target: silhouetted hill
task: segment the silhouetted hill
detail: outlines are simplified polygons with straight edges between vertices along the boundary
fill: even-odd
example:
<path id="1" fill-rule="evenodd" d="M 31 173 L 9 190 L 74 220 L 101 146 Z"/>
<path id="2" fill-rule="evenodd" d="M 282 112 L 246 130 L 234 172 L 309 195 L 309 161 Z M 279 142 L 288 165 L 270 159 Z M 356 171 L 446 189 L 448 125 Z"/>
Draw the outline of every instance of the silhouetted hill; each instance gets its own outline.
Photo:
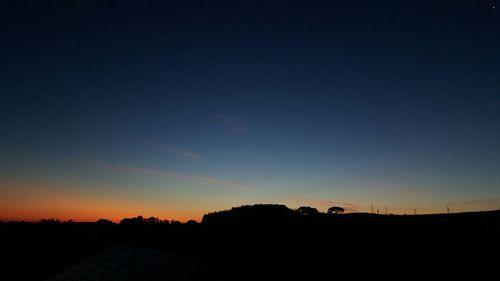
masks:
<path id="1" fill-rule="evenodd" d="M 295 217 L 295 212 L 284 205 L 272 204 L 257 204 L 255 205 L 248 205 L 237 207 L 233 207 L 232 209 L 206 214 L 203 216 L 202 223 L 207 226 L 236 225 L 250 225 L 254 226 L 259 225 L 281 225 L 290 222 Z"/>

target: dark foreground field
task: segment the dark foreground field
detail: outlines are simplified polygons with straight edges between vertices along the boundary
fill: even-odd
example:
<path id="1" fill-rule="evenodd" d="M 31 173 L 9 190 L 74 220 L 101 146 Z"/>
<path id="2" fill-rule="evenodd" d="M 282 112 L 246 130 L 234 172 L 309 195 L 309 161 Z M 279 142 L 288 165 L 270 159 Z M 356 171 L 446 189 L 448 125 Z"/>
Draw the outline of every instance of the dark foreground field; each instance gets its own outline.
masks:
<path id="1" fill-rule="evenodd" d="M 299 215 L 283 206 L 260 205 L 206 216 L 201 224 L 174 224 L 135 222 L 120 224 L 98 223 L 0 223 L 1 248 L 0 253 L 0 280 L 287 280 L 330 280 L 355 279 L 375 280 L 379 278 L 394 280 L 455 280 L 466 278 L 470 280 L 500 280 L 500 211 L 441 215 L 403 216 L 360 214 L 332 215 L 321 214 L 312 216 Z"/>

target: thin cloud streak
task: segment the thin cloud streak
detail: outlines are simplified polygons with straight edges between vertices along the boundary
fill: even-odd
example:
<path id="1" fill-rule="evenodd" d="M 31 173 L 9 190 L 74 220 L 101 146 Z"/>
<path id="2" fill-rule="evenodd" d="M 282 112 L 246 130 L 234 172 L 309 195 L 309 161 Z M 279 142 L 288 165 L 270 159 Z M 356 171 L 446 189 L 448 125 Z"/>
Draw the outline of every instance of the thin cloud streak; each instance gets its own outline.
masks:
<path id="1" fill-rule="evenodd" d="M 88 162 L 87 160 L 87 164 L 90 164 L 110 172 L 117 172 L 137 175 L 148 176 L 171 178 L 175 178 L 187 180 L 196 182 L 204 184 L 216 185 L 221 186 L 227 188 L 236 189 L 240 189 L 245 188 L 241 183 L 224 180 L 207 176 L 202 176 L 186 174 L 171 171 L 167 170 L 161 170 L 139 167 L 130 166 L 122 165 L 118 165 L 110 164 L 102 162 Z"/>
<path id="2" fill-rule="evenodd" d="M 246 127 L 242 125 L 238 119 L 234 116 L 229 114 L 213 114 L 213 117 L 219 122 L 234 133 L 238 133 L 240 134 L 245 133 L 248 131 Z"/>
<path id="3" fill-rule="evenodd" d="M 202 158 L 202 156 L 186 148 L 179 146 L 175 145 L 165 144 L 155 142 L 144 140 L 140 141 L 142 143 L 150 147 L 151 147 L 167 151 L 171 153 L 173 153 L 183 157 L 187 159 L 196 160 L 198 160 Z"/>

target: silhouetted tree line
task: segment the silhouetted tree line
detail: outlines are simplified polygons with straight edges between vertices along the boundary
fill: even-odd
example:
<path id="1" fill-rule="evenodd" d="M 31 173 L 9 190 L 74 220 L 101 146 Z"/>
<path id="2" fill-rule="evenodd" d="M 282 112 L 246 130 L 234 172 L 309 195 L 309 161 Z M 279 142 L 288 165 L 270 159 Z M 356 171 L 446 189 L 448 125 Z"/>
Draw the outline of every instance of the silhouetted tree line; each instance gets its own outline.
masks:
<path id="1" fill-rule="evenodd" d="M 124 218 L 117 224 L 110 220 L 102 218 L 97 220 L 95 223 L 98 225 L 159 225 L 191 225 L 191 226 L 200 224 L 195 220 L 189 220 L 184 223 L 180 221 L 176 220 L 161 219 L 154 217 L 145 218 L 141 216 L 136 216 L 138 217 Z M 64 221 L 54 218 L 48 218 L 46 219 L 41 219 L 37 221 L 38 224 L 49 225 L 68 224 L 75 222 L 71 219 Z M 14 223 L 24 223 L 24 221 L 20 221 L 18 222 L 11 222 Z M 1 219 L 0 223 L 2 223 Z"/>
<path id="2" fill-rule="evenodd" d="M 183 223 L 177 220 L 160 219 L 156 217 L 143 218 L 142 216 L 136 216 L 138 217 L 129 218 L 125 218 L 120 221 L 120 225 L 196 225 L 199 223 L 194 220 L 190 220 L 185 223 Z"/>
<path id="3" fill-rule="evenodd" d="M 325 215 L 325 213 L 321 213 L 315 208 L 307 206 L 302 206 L 295 210 L 291 209 L 284 205 L 278 204 L 257 204 L 253 205 L 245 205 L 231 208 L 230 210 L 223 210 L 205 214 L 202 220 L 202 224 L 212 224 L 231 223 L 239 221 L 267 222 L 286 221 L 291 219 L 297 215 L 311 217 Z M 199 223 L 193 219 L 183 223 L 177 220 L 160 219 L 156 217 L 145 218 L 139 215 L 138 217 L 124 218 L 117 224 L 126 226 L 135 225 L 198 225 Z M 73 223 L 73 220 L 61 221 L 55 218 L 40 219 L 37 223 L 49 225 L 54 224 Z M 343 214 L 345 210 L 340 207 L 334 206 L 328 209 L 327 214 Z M 102 218 L 95 222 L 99 225 L 117 225 L 113 221 Z"/>
<path id="4" fill-rule="evenodd" d="M 159 223 L 165 224 L 169 224 L 169 221 L 167 220 L 160 220 L 159 218 L 155 217 L 144 218 L 141 216 L 136 216 L 138 217 L 129 218 L 125 218 L 120 221 L 120 225 L 127 225 L 146 224 L 161 224 Z"/>
<path id="5" fill-rule="evenodd" d="M 48 219 L 42 219 L 38 221 L 39 223 L 44 224 L 55 224 L 60 223 L 60 220 L 54 218 L 50 218 Z"/>
<path id="6" fill-rule="evenodd" d="M 42 219 L 38 221 L 38 223 L 45 224 L 52 224 L 69 223 L 73 223 L 73 221 L 74 220 L 70 219 L 66 221 L 61 221 L 57 219 L 53 218 L 48 218 L 50 219 Z"/>

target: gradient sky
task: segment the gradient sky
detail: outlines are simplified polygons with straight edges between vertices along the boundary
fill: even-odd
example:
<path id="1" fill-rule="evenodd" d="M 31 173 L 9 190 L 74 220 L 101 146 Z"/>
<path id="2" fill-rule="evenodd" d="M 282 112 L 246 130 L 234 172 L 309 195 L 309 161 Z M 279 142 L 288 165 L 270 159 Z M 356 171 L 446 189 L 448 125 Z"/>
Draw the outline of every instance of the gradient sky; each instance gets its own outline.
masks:
<path id="1" fill-rule="evenodd" d="M 370 206 L 395 213 L 436 213 L 450 211 L 487 210 L 500 208 L 500 6 L 494 9 L 495 1 L 200 1 L 13 1 L 0 1 L 0 220 L 34 220 L 50 217 L 79 220 L 114 219 L 139 215 L 184 220 L 191 218 L 199 220 L 204 213 L 252 203 L 281 203 L 293 208 L 305 205 L 324 210 L 333 205 L 343 206 L 349 211 L 370 211 Z"/>

